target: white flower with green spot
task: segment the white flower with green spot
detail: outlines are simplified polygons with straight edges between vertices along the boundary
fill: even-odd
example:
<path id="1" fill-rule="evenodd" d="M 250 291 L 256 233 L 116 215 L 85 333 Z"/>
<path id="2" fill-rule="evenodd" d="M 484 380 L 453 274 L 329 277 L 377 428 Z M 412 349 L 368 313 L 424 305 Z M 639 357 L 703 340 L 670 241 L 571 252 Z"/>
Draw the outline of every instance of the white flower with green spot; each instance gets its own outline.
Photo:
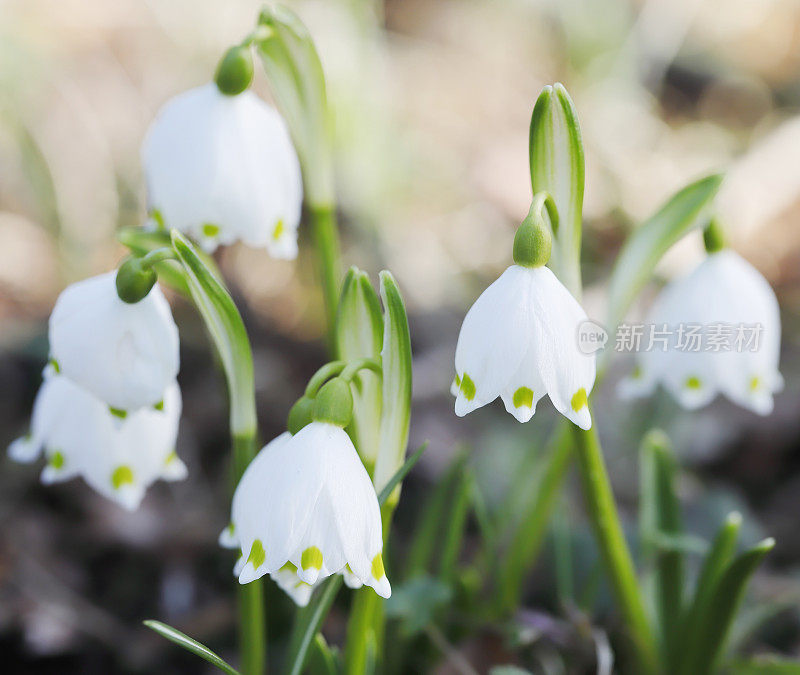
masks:
<path id="1" fill-rule="evenodd" d="M 635 373 L 620 383 L 619 392 L 623 399 L 651 395 L 660 382 L 686 409 L 695 409 L 707 405 L 719 394 L 723 394 L 733 402 L 762 415 L 768 415 L 773 409 L 773 394 L 783 388 L 783 379 L 778 370 L 781 330 L 778 302 L 769 284 L 757 270 L 734 251 L 725 249 L 713 251 L 690 273 L 667 284 L 650 310 L 646 323 L 667 335 L 666 350 L 659 346 L 639 353 Z M 698 340 L 688 337 L 692 330 L 697 330 Z"/>
<path id="2" fill-rule="evenodd" d="M 391 591 L 382 560 L 382 528 L 380 510 L 375 490 L 350 438 L 343 429 L 352 414 L 352 398 L 349 393 L 349 384 L 344 384 L 336 378 L 323 387 L 318 396 L 316 410 L 320 410 L 319 402 L 334 390 L 335 396 L 349 396 L 349 409 L 344 415 L 315 412 L 313 421 L 292 436 L 287 431 L 262 449 L 245 471 L 234 494 L 231 524 L 220 536 L 220 544 L 240 547 L 242 557 L 237 567 L 239 583 L 248 583 L 266 574 L 277 574 L 289 563 L 295 567 L 297 579 L 311 586 L 330 575 L 348 571 L 361 583 L 372 587 L 381 597 L 389 597 Z"/>
<path id="3" fill-rule="evenodd" d="M 578 302 L 545 264 L 550 256 L 550 235 L 541 222 L 532 222 L 530 214 L 518 230 L 514 246 L 515 265 L 510 266 L 497 280 L 484 291 L 467 313 L 460 332 L 455 355 L 456 376 L 451 390 L 456 397 L 455 413 L 462 416 L 501 397 L 508 412 L 521 422 L 526 422 L 534 415 L 538 401 L 547 394 L 557 410 L 581 428 L 588 429 L 592 423 L 587 400 L 595 381 L 595 357 L 581 352 L 578 341 L 578 328 L 588 317 Z"/>
<path id="4" fill-rule="evenodd" d="M 10 444 L 9 456 L 16 461 L 33 462 L 44 452 L 47 462 L 40 479 L 47 484 L 82 476 L 87 483 L 103 495 L 130 510 L 137 508 L 150 484 L 159 479 L 171 481 L 183 479 L 187 475 L 186 467 L 174 451 L 181 408 L 181 397 L 178 385 L 174 382 L 167 387 L 163 400 L 157 407 L 142 408 L 121 419 L 109 411 L 108 406 L 68 378 L 49 369 L 35 400 L 30 434 Z"/>
<path id="5" fill-rule="evenodd" d="M 254 247 L 265 247 L 273 257 L 291 259 L 297 256 L 297 235 L 302 203 L 302 182 L 299 162 L 285 123 L 279 113 L 249 90 L 236 95 L 224 95 L 213 82 L 180 94 L 166 103 L 149 129 L 142 150 L 148 193 L 148 203 L 155 219 L 168 228 L 175 228 L 196 239 L 207 251 L 239 241 Z"/>
<path id="6" fill-rule="evenodd" d="M 168 304 L 157 284 L 137 303 L 127 303 L 119 298 L 115 284 L 116 272 L 110 272 L 69 285 L 59 296 L 49 321 L 49 336 L 52 364 L 61 373 L 102 401 L 120 417 L 140 408 L 156 405 L 164 398 L 166 389 L 174 380 L 179 370 L 179 347 L 178 332 Z"/>

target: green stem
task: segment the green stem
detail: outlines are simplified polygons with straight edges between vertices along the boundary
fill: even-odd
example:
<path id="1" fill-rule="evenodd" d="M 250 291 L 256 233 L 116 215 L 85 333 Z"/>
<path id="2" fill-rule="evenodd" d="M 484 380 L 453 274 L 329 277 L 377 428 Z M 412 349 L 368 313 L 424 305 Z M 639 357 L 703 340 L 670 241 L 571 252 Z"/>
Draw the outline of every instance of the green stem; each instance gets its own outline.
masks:
<path id="1" fill-rule="evenodd" d="M 536 499 L 531 509 L 514 535 L 511 546 L 505 557 L 499 580 L 500 585 L 497 608 L 500 614 L 510 612 L 517 606 L 525 576 L 541 548 L 549 521 L 571 462 L 572 454 L 572 436 L 569 423 L 564 422 L 556 432 L 555 440 L 551 445 L 551 450 L 548 461 L 536 490 Z"/>
<path id="2" fill-rule="evenodd" d="M 639 673 L 657 673 L 657 656 L 654 636 L 645 611 L 632 558 L 625 539 L 595 426 L 586 431 L 573 427 L 575 447 L 588 515 L 592 524 L 605 568 L 634 646 L 640 665 Z"/>
<path id="3" fill-rule="evenodd" d="M 330 362 L 319 368 L 309 381 L 305 390 L 305 396 L 311 398 L 315 398 L 319 390 L 326 381 L 332 377 L 340 374 L 342 370 L 346 367 L 346 362 L 341 360 Z"/>
<path id="4" fill-rule="evenodd" d="M 317 256 L 317 260 L 322 287 L 327 323 L 328 344 L 331 354 L 335 356 L 334 326 L 340 288 L 341 272 L 341 255 L 335 210 L 332 205 L 313 205 L 309 206 L 311 221 L 311 229 Z"/>
<path id="5" fill-rule="evenodd" d="M 259 579 L 244 585 L 237 584 L 238 588 L 239 635 L 240 649 L 240 668 L 242 675 L 261 675 L 266 672 L 265 664 L 267 639 L 264 613 L 263 582 Z M 236 485 L 256 453 L 255 430 L 252 433 L 233 434 L 234 476 Z"/>

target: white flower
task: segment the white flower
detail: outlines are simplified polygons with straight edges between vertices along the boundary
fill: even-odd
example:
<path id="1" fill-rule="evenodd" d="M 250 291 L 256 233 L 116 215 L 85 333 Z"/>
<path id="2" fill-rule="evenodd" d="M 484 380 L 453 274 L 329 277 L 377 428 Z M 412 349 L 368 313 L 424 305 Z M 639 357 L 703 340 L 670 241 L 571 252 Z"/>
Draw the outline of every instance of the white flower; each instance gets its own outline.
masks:
<path id="1" fill-rule="evenodd" d="M 114 271 L 72 284 L 61 293 L 50 318 L 49 329 L 50 351 L 56 369 L 117 411 L 133 411 L 141 407 L 157 405 L 164 397 L 165 390 L 176 377 L 179 367 L 179 351 L 178 332 L 168 303 L 157 285 L 139 302 L 132 304 L 124 302 L 117 296 Z"/>
<path id="2" fill-rule="evenodd" d="M 391 590 L 383 568 L 381 515 L 375 490 L 350 438 L 342 428 L 330 423 L 312 422 L 294 436 L 284 433 L 265 446 L 246 470 L 235 492 L 232 509 L 232 523 L 220 537 L 220 544 L 239 547 L 243 555 L 237 566 L 240 583 L 247 583 L 264 575 L 280 573 L 278 580 L 287 580 L 285 565 L 290 562 L 296 569 L 296 578 L 310 586 L 334 573 L 347 573 L 345 580 L 352 586 L 361 583 L 373 587 L 380 596 L 389 597 Z"/>
<path id="3" fill-rule="evenodd" d="M 292 259 L 298 254 L 296 241 L 302 201 L 302 183 L 299 162 L 284 121 L 274 109 L 248 90 L 234 97 L 223 94 L 211 83 L 180 94 L 165 104 L 152 125 L 143 144 L 142 155 L 147 181 L 149 206 L 159 213 L 166 227 L 175 228 L 195 238 L 209 252 L 219 244 L 230 244 L 238 240 L 255 247 L 266 247 L 273 257 Z"/>
<path id="4" fill-rule="evenodd" d="M 778 370 L 781 330 L 779 308 L 774 292 L 761 274 L 738 254 L 728 249 L 711 254 L 689 274 L 668 284 L 659 296 L 650 311 L 646 324 L 663 336 L 666 341 L 639 352 L 635 375 L 620 383 L 619 394 L 625 398 L 651 394 L 659 382 L 686 408 L 695 409 L 707 404 L 720 392 L 735 403 L 765 416 L 773 410 L 773 394 L 782 388 L 783 380 Z"/>
<path id="5" fill-rule="evenodd" d="M 508 412 L 522 422 L 528 421 L 534 414 L 537 402 L 547 393 L 557 410 L 583 429 L 592 427 L 587 400 L 595 381 L 595 358 L 580 351 L 577 339 L 579 325 L 588 318 L 580 305 L 547 267 L 525 267 L 512 264 L 478 299 L 466 315 L 459 337 L 455 356 L 456 378 L 453 390 L 456 394 L 455 413 L 461 417 L 501 396 Z"/>
<path id="6" fill-rule="evenodd" d="M 41 476 L 42 482 L 49 483 L 66 480 L 79 475 L 98 492 L 131 510 L 137 508 L 148 486 L 157 479 L 178 480 L 186 477 L 186 467 L 174 452 L 181 407 L 180 391 L 175 381 L 169 385 L 158 408 L 143 408 L 130 414 L 123 420 L 113 415 L 105 404 L 65 376 L 50 373 L 46 376 L 34 403 L 30 435 L 11 443 L 8 454 L 17 461 L 33 462 L 43 450 L 48 460 Z"/>

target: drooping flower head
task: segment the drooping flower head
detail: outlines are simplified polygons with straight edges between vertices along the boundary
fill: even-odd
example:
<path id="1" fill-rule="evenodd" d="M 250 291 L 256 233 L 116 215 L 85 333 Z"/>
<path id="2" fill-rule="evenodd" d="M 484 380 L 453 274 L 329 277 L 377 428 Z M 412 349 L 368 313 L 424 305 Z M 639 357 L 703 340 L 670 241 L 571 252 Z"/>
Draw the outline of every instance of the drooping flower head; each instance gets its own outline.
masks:
<path id="1" fill-rule="evenodd" d="M 696 409 L 708 404 L 720 393 L 735 403 L 762 415 L 769 414 L 773 408 L 773 394 L 783 387 L 783 379 L 778 370 L 781 333 L 779 306 L 773 290 L 757 270 L 734 251 L 717 246 L 709 246 L 707 237 L 708 256 L 688 274 L 669 283 L 663 290 L 649 312 L 646 325 L 662 332 L 666 339 L 660 346 L 639 352 L 635 374 L 620 383 L 620 396 L 633 397 L 650 395 L 660 382 L 686 409 Z"/>
<path id="2" fill-rule="evenodd" d="M 49 367 L 35 401 L 29 435 L 13 442 L 9 448 L 10 458 L 22 462 L 33 462 L 43 451 L 48 462 L 40 475 L 43 483 L 64 481 L 79 476 L 100 493 L 130 510 L 137 508 L 150 484 L 159 479 L 180 480 L 186 476 L 186 467 L 174 452 L 181 407 L 180 391 L 175 381 L 169 384 L 158 407 L 141 408 L 121 419 L 110 411 L 107 405 L 65 376 L 57 374 Z"/>
<path id="3" fill-rule="evenodd" d="M 486 289 L 467 313 L 460 332 L 455 357 L 456 376 L 453 387 L 456 415 L 463 416 L 501 396 L 508 412 L 521 422 L 527 422 L 533 415 L 538 401 L 547 394 L 559 412 L 585 430 L 592 426 L 587 400 L 595 381 L 595 357 L 581 352 L 577 340 L 578 328 L 587 317 L 581 306 L 545 264 L 550 256 L 551 241 L 548 227 L 532 211 L 517 231 L 514 247 L 514 264 Z"/>
<path id="4" fill-rule="evenodd" d="M 142 150 L 148 193 L 148 204 L 168 228 L 175 228 L 194 238 L 208 251 L 238 241 L 257 247 L 265 247 L 273 257 L 292 259 L 297 255 L 297 234 L 302 202 L 302 183 L 299 162 L 284 121 L 276 110 L 247 90 L 235 95 L 224 94 L 214 82 L 180 94 L 166 103 L 148 131 Z"/>
<path id="5" fill-rule="evenodd" d="M 175 379 L 179 366 L 179 348 L 178 333 L 168 303 L 156 284 L 143 299 L 133 303 L 125 302 L 119 297 L 115 283 L 116 273 L 110 272 L 69 285 L 59 296 L 49 322 L 50 353 L 55 368 L 122 416 L 126 412 L 156 405 L 164 398 L 165 390 Z"/>
<path id="6" fill-rule="evenodd" d="M 380 596 L 389 597 L 391 589 L 383 567 L 381 517 L 375 489 L 344 427 L 352 416 L 352 397 L 347 383 L 336 377 L 319 391 L 312 420 L 294 435 L 284 433 L 265 446 L 247 468 L 235 492 L 232 509 L 232 525 L 221 536 L 221 544 L 235 543 L 242 553 L 242 560 L 237 566 L 240 583 L 247 583 L 266 574 L 279 575 L 285 582 L 287 569 L 296 568 L 296 579 L 310 586 L 332 574 L 347 573 L 351 584 L 357 581 L 372 587 Z"/>

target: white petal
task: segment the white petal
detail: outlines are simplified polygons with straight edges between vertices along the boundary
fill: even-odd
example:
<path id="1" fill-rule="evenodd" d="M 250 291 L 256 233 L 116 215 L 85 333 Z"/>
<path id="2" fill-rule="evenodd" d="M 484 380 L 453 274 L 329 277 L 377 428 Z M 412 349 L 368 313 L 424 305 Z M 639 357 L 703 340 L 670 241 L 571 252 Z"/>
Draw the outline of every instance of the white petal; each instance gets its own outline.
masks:
<path id="1" fill-rule="evenodd" d="M 252 246 L 266 247 L 275 257 L 294 257 L 296 253 L 296 234 L 302 202 L 302 184 L 299 163 L 284 122 L 275 110 L 249 91 L 236 96 L 224 96 L 211 83 L 183 93 L 166 103 L 151 126 L 142 148 L 142 155 L 147 180 L 149 205 L 160 212 L 167 227 L 174 227 L 195 237 L 207 248 L 240 240 Z"/>
<path id="2" fill-rule="evenodd" d="M 460 387 L 455 406 L 456 414 L 462 416 L 498 397 L 525 357 L 529 344 L 530 327 L 533 319 L 529 298 L 531 270 L 514 265 L 510 267 L 491 285 L 484 291 L 467 313 L 460 332 L 456 350 L 455 365 Z"/>
<path id="3" fill-rule="evenodd" d="M 228 549 L 236 549 L 240 548 L 238 537 L 236 531 L 235 525 L 232 522 L 221 531 L 218 537 L 218 543 L 220 547 Z M 235 576 L 239 576 L 237 572 Z"/>
<path id="4" fill-rule="evenodd" d="M 31 435 L 23 437 L 17 439 L 10 444 L 8 448 L 8 454 L 11 459 L 17 462 L 24 463 L 30 463 L 38 459 L 41 453 L 41 443 Z"/>
<path id="5" fill-rule="evenodd" d="M 277 584 L 298 606 L 303 607 L 307 606 L 310 600 L 314 587 L 305 582 L 300 579 L 292 567 L 286 566 L 275 572 L 271 573 L 271 577 Z"/>
<path id="6" fill-rule="evenodd" d="M 167 302 L 157 285 L 139 303 L 129 304 L 120 300 L 116 292 L 115 271 L 73 284 L 62 292 L 50 317 L 49 333 L 51 353 L 62 373 L 113 408 L 129 411 L 156 404 L 163 398 L 165 390 L 177 374 L 179 365 L 178 333 Z"/>
<path id="7" fill-rule="evenodd" d="M 581 306 L 548 268 L 543 267 L 532 270 L 530 301 L 535 317 L 530 338 L 537 371 L 555 408 L 583 430 L 591 427 L 591 417 L 588 406 L 588 397 L 594 385 L 596 370 L 594 354 L 584 354 L 578 346 L 578 329 L 587 317 Z"/>

